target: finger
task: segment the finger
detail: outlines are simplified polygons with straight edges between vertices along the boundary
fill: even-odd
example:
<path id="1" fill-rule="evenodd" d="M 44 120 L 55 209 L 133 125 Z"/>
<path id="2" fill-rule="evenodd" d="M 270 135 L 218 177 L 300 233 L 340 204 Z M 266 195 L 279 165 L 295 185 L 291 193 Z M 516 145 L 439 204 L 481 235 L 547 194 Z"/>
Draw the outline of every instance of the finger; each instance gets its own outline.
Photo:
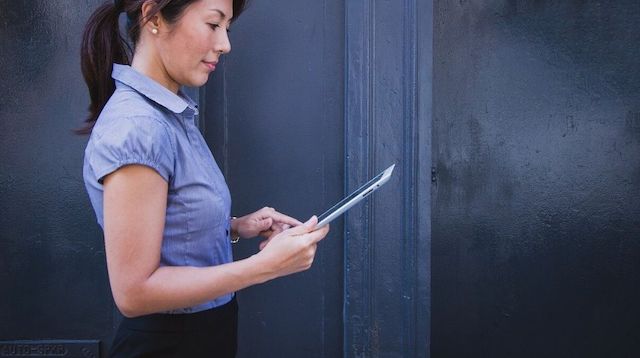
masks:
<path id="1" fill-rule="evenodd" d="M 318 220 L 317 216 L 314 215 L 304 223 L 304 226 L 306 226 L 312 229 L 317 225 L 318 221 Z"/>
<path id="2" fill-rule="evenodd" d="M 264 230 L 266 231 L 261 231 L 259 234 L 259 236 L 266 238 L 270 238 L 270 237 L 274 236 L 274 231 L 270 230 Z"/>
<path id="3" fill-rule="evenodd" d="M 275 221 L 280 223 L 289 225 L 293 227 L 294 226 L 298 226 L 303 224 L 303 223 L 296 219 L 282 213 L 275 211 L 271 213 L 271 216 Z"/>
<path id="4" fill-rule="evenodd" d="M 277 234 L 286 230 L 288 225 L 284 224 L 274 223 L 271 228 L 272 235 Z"/>
<path id="5" fill-rule="evenodd" d="M 319 229 L 312 231 L 306 235 L 309 242 L 315 244 L 325 238 L 329 231 L 329 225 L 327 225 Z"/>
<path id="6" fill-rule="evenodd" d="M 269 238 L 282 232 L 285 230 L 282 225 L 275 223 L 267 230 L 261 231 L 259 235 L 265 238 Z"/>
<path id="7" fill-rule="evenodd" d="M 302 225 L 299 225 L 287 230 L 288 234 L 292 236 L 299 236 L 311 232 L 317 223 L 317 217 L 314 215 L 306 222 Z"/>
<path id="8" fill-rule="evenodd" d="M 264 216 L 271 216 L 272 213 L 277 211 L 274 208 L 270 207 L 263 207 L 262 209 L 257 212 L 259 212 Z"/>
<path id="9" fill-rule="evenodd" d="M 277 235 L 282 232 L 289 228 L 289 225 L 285 224 L 273 223 L 269 229 L 260 232 L 260 236 L 267 238 L 272 236 Z"/>
<path id="10" fill-rule="evenodd" d="M 257 221 L 257 227 L 256 229 L 261 232 L 267 230 L 269 230 L 272 226 L 274 222 L 272 218 L 268 217 L 264 218 L 263 218 Z"/>

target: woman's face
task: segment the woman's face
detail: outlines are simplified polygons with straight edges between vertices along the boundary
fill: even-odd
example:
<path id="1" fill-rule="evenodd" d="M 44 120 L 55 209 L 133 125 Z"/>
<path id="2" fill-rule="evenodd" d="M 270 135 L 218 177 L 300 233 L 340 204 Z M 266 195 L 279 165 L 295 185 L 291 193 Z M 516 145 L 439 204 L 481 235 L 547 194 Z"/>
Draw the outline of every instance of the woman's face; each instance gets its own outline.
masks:
<path id="1" fill-rule="evenodd" d="M 176 92 L 180 85 L 195 87 L 204 85 L 207 81 L 210 73 L 214 71 L 221 55 L 230 52 L 231 47 L 227 32 L 233 15 L 232 0 L 199 0 L 188 6 L 183 12 L 181 17 L 173 24 L 167 25 L 160 29 L 157 42 L 159 59 L 166 75 L 169 87 Z"/>

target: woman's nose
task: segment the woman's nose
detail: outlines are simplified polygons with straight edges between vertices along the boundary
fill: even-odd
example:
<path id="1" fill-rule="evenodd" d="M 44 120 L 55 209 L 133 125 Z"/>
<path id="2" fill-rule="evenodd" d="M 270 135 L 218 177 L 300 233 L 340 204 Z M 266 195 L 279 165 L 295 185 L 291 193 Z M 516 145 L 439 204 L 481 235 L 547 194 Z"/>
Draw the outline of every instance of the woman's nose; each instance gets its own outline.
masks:
<path id="1" fill-rule="evenodd" d="M 229 53 L 231 50 L 231 46 L 227 31 L 222 30 L 223 34 L 220 37 L 216 39 L 216 43 L 214 47 L 214 51 L 223 54 Z"/>

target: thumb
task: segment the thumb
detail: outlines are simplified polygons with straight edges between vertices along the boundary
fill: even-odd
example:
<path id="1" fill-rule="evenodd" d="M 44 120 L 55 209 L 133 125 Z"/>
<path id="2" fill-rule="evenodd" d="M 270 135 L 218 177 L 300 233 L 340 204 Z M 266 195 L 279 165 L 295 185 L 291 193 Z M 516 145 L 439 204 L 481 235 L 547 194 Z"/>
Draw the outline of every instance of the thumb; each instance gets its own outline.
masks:
<path id="1" fill-rule="evenodd" d="M 293 235 L 300 235 L 313 231 L 318 222 L 318 218 L 314 215 L 306 222 L 302 225 L 297 226 L 286 231 L 288 231 Z"/>
<path id="2" fill-rule="evenodd" d="M 313 215 L 308 221 L 303 224 L 303 225 L 308 227 L 311 229 L 312 229 L 317 225 L 318 221 L 318 219 L 316 215 Z"/>

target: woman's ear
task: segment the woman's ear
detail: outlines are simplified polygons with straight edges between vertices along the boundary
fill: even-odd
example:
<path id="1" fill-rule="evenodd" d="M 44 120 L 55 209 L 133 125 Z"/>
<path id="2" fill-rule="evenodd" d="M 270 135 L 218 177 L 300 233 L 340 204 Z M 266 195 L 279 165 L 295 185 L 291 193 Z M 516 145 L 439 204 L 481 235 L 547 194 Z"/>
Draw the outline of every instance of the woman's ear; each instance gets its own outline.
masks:
<path id="1" fill-rule="evenodd" d="M 151 26 L 151 30 L 156 29 L 157 32 L 162 22 L 162 16 L 159 12 L 152 15 L 152 11 L 157 2 L 153 0 L 148 0 L 143 3 L 141 10 L 141 18 L 143 23 L 143 27 Z"/>

